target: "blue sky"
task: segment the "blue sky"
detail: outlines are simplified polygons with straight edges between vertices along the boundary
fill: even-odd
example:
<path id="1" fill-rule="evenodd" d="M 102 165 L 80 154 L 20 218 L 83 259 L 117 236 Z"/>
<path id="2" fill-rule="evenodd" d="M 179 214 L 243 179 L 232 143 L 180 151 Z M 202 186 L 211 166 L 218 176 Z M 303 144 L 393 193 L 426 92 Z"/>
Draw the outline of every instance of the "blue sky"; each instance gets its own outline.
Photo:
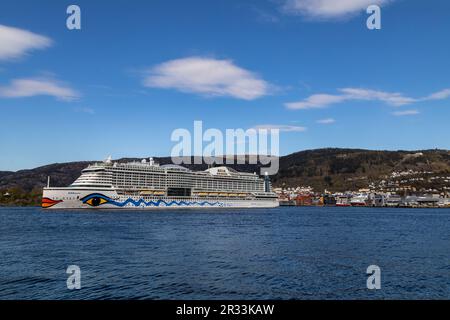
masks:
<path id="1" fill-rule="evenodd" d="M 164 1 L 42 1 L 4 0 L 0 9 L 0 170 L 17 170 L 57 162 L 102 159 L 111 154 L 113 158 L 169 155 L 174 143 L 169 140 L 175 128 L 193 128 L 193 120 L 202 120 L 205 128 L 246 128 L 269 126 L 280 128 L 281 154 L 319 147 L 349 147 L 373 149 L 421 149 L 450 147 L 450 42 L 447 37 L 450 27 L 450 3 L 446 1 L 392 0 L 349 0 L 345 1 L 275 0 L 241 1 L 222 0 Z M 367 30 L 365 9 L 369 3 L 379 3 L 382 11 L 382 30 Z M 82 30 L 67 30 L 66 25 L 66 7 L 75 3 L 81 7 Z"/>

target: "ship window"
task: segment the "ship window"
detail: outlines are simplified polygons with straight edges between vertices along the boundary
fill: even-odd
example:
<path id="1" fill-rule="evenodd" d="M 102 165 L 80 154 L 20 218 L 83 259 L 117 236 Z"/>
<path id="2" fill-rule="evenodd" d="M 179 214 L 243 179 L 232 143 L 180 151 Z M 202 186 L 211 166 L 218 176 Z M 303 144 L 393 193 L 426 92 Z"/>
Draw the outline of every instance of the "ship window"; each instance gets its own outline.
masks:
<path id="1" fill-rule="evenodd" d="M 175 197 L 182 196 L 191 196 L 191 189 L 189 188 L 168 188 L 167 191 L 168 196 L 177 196 Z"/>

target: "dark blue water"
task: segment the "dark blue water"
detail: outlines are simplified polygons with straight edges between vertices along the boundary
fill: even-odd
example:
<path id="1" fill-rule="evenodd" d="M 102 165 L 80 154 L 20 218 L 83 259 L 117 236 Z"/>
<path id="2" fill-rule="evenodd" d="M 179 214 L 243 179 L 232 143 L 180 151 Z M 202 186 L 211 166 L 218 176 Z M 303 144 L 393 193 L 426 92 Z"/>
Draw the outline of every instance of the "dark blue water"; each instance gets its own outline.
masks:
<path id="1" fill-rule="evenodd" d="M 294 207 L 289 208 L 219 211 L 120 211 L 43 211 L 37 208 L 0 208 L 0 299 L 319 299 L 450 299 L 450 209 L 323 208 Z M 366 285 L 366 267 L 374 264 L 381 268 L 381 290 L 367 290 Z M 68 290 L 66 268 L 74 264 L 81 268 L 81 290 Z"/>

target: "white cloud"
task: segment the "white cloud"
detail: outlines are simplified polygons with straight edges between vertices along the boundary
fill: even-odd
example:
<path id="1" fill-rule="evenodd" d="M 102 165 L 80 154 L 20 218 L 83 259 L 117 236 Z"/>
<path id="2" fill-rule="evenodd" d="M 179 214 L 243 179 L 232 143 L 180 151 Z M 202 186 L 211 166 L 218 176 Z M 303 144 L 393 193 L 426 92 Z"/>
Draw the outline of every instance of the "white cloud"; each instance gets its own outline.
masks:
<path id="1" fill-rule="evenodd" d="M 232 61 L 228 60 L 220 60 L 209 58 L 195 57 L 186 58 L 168 61 L 154 67 L 149 71 L 144 80 L 144 86 L 149 87 L 176 89 L 183 92 L 194 93 L 206 96 L 227 96 L 247 100 L 251 100 L 259 98 L 268 94 L 270 86 L 268 83 L 251 72 L 234 65 Z"/>
<path id="2" fill-rule="evenodd" d="M 326 119 L 321 119 L 317 121 L 317 123 L 322 124 L 332 124 L 336 122 L 336 120 L 332 118 L 324 118 Z"/>
<path id="3" fill-rule="evenodd" d="M 450 97 L 450 87 L 449 89 L 445 89 L 438 92 L 436 92 L 423 99 L 424 100 L 440 100 L 445 99 Z"/>
<path id="4" fill-rule="evenodd" d="M 403 116 L 416 115 L 420 113 L 418 110 L 405 110 L 403 111 L 397 111 L 392 113 L 393 115 L 398 116 Z"/>
<path id="5" fill-rule="evenodd" d="M 0 97 L 7 98 L 14 98 L 38 96 L 42 96 L 42 95 L 55 97 L 60 100 L 69 101 L 79 98 L 78 92 L 53 79 L 41 78 L 25 78 L 23 79 L 15 79 L 7 86 L 0 86 Z"/>
<path id="6" fill-rule="evenodd" d="M 340 103 L 347 101 L 356 101 L 360 100 L 367 101 L 380 101 L 392 106 L 400 106 L 412 104 L 420 101 L 437 100 L 445 99 L 450 97 L 450 89 L 446 89 L 432 94 L 423 98 L 414 98 L 406 96 L 400 93 L 379 91 L 361 88 L 343 88 L 338 90 L 340 94 L 314 94 L 301 101 L 285 103 L 285 106 L 290 109 L 307 109 L 324 108 L 330 105 Z"/>
<path id="7" fill-rule="evenodd" d="M 0 60 L 9 60 L 19 58 L 26 54 L 28 52 L 32 50 L 39 49 L 43 49 L 48 47 L 52 44 L 52 40 L 47 37 L 33 33 L 32 32 L 16 28 L 10 27 L 4 25 L 0 25 Z"/>
<path id="8" fill-rule="evenodd" d="M 268 124 L 264 125 L 258 125 L 252 128 L 257 130 L 260 129 L 265 129 L 269 130 L 273 129 L 277 129 L 281 132 L 303 132 L 307 130 L 307 128 L 305 127 L 300 126 L 282 125 L 275 125 Z"/>
<path id="9" fill-rule="evenodd" d="M 368 6 L 373 5 L 383 5 L 394 0 L 285 0 L 284 5 L 282 8 L 285 13 L 299 15 L 314 19 L 329 19 L 344 18 L 348 16 L 356 14 L 359 12 L 365 12 Z"/>
<path id="10" fill-rule="evenodd" d="M 345 100 L 344 96 L 325 94 L 315 94 L 302 101 L 286 103 L 285 105 L 290 109 L 305 109 L 322 108 L 328 105 L 337 103 L 341 102 Z"/>
<path id="11" fill-rule="evenodd" d="M 348 88 L 344 88 L 339 90 L 343 93 L 346 100 L 378 100 L 394 106 L 399 106 L 413 103 L 418 100 L 412 98 L 403 96 L 401 93 L 394 93 L 379 91 L 372 90 L 368 89 Z"/>

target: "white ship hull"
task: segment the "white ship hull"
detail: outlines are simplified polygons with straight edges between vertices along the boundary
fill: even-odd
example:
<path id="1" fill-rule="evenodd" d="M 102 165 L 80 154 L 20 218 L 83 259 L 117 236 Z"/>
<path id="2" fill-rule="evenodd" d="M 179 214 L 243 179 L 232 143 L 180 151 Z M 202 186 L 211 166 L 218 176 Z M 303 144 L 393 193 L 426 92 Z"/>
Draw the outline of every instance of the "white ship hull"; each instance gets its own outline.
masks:
<path id="1" fill-rule="evenodd" d="M 48 182 L 48 187 L 43 189 L 42 207 L 46 209 L 142 209 L 179 208 L 270 208 L 279 206 L 276 194 L 272 192 L 270 182 L 267 175 L 262 179 L 255 174 L 241 173 L 227 167 L 213 167 L 203 171 L 192 171 L 184 167 L 173 165 L 166 165 L 160 166 L 151 159 L 148 163 L 144 158 L 141 162 L 121 163 L 114 163 L 109 159 L 102 163 L 95 163 L 82 170 L 80 177 L 68 187 L 60 188 L 50 188 Z"/>
<path id="2" fill-rule="evenodd" d="M 246 199 L 222 199 L 219 197 L 171 197 L 161 196 L 157 197 L 147 196 L 119 195 L 114 189 L 84 189 L 84 190 L 72 188 L 44 188 L 42 204 L 43 209 L 137 209 L 144 210 L 190 208 L 271 208 L 278 207 L 279 203 L 276 198 Z"/>

